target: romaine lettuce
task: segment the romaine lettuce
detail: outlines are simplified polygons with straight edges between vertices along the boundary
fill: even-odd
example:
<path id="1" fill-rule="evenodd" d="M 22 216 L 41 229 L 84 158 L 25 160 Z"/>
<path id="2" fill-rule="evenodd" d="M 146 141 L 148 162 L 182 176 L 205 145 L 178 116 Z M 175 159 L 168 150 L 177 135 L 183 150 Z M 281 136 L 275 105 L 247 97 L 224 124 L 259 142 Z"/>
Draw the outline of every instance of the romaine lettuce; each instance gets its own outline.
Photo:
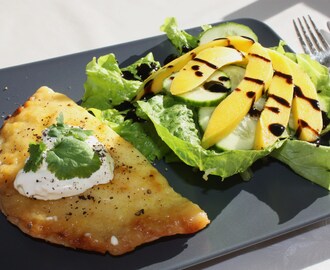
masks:
<path id="1" fill-rule="evenodd" d="M 142 82 L 142 78 L 138 81 L 138 67 L 143 64 L 150 65 L 150 70 L 156 69 L 160 64 L 154 60 L 152 54 L 150 54 L 140 59 L 127 68 L 120 69 L 114 54 L 111 53 L 106 55 L 102 56 L 97 59 L 95 57 L 87 64 L 86 69 L 87 80 L 84 84 L 85 92 L 82 98 L 82 106 L 88 108 L 97 108 L 102 110 L 112 108 L 126 101 L 132 100 L 136 95 Z M 132 73 L 134 78 L 132 79 L 125 79 L 123 72 L 128 71 Z"/>
<path id="2" fill-rule="evenodd" d="M 245 172 L 256 160 L 266 156 L 275 148 L 279 148 L 284 141 L 279 141 L 269 148 L 262 150 L 234 150 L 221 152 L 217 152 L 212 150 L 207 150 L 202 147 L 200 142 L 199 131 L 197 130 L 192 109 L 170 97 L 161 95 L 157 95 L 146 101 L 138 101 L 139 105 L 148 116 L 155 126 L 158 134 L 162 139 L 184 163 L 205 172 L 205 178 L 209 175 L 216 175 L 222 178 L 226 178 L 235 174 Z"/>
<path id="3" fill-rule="evenodd" d="M 99 110 L 94 108 L 90 108 L 89 111 L 97 118 L 108 125 L 110 127 L 117 133 L 128 141 L 132 143 L 148 160 L 152 161 L 156 159 L 162 159 L 165 155 L 170 153 L 169 147 L 161 140 L 157 134 L 153 125 L 150 121 L 134 121 L 131 119 L 125 119 L 126 115 L 125 112 L 121 112 L 115 109 Z"/>
<path id="4" fill-rule="evenodd" d="M 330 147 L 319 145 L 297 140 L 287 140 L 281 148 L 274 150 L 271 154 L 272 156 L 286 164 L 294 171 L 298 174 L 311 181 L 322 186 L 330 191 Z"/>
<path id="5" fill-rule="evenodd" d="M 168 17 L 167 19 L 166 17 L 164 24 L 162 25 L 160 29 L 167 34 L 168 39 L 169 39 L 175 48 L 176 48 L 180 55 L 194 48 L 198 45 L 198 37 L 191 35 L 185 31 L 178 28 L 177 22 L 175 18 L 173 17 Z"/>
<path id="6" fill-rule="evenodd" d="M 136 111 L 131 108 L 127 109 L 123 105 L 134 98 L 143 80 L 148 73 L 159 68 L 159 62 L 155 61 L 152 53 L 150 53 L 125 68 L 120 68 L 114 54 L 109 54 L 99 57 L 98 59 L 94 58 L 86 67 L 87 80 L 84 85 L 85 89 L 85 93 L 82 99 L 82 106 L 86 108 L 98 118 L 102 121 L 108 124 L 111 128 L 141 151 L 148 160 L 162 159 L 171 150 L 161 140 L 158 136 L 151 122 L 143 121 L 133 121 L 133 118 L 140 118 L 136 115 Z M 115 108 L 124 107 L 120 111 Z M 128 117 L 129 112 L 133 117 Z"/>

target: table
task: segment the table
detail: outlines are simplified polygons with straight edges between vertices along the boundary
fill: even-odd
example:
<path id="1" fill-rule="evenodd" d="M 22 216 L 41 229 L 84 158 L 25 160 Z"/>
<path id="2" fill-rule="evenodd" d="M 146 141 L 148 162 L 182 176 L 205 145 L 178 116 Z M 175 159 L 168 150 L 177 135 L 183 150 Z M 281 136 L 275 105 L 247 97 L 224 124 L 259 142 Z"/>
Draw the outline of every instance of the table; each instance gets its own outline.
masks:
<path id="1" fill-rule="evenodd" d="M 266 0 L 237 0 L 205 0 L 201 1 L 189 0 L 177 1 L 171 0 L 163 1 L 141 0 L 135 2 L 126 0 L 116 1 L 96 0 L 92 1 L 82 0 L 73 0 L 69 1 L 61 0 L 46 1 L 38 0 L 0 0 L 0 68 L 4 68 L 88 50 L 126 42 L 161 34 L 159 27 L 167 16 L 175 16 L 180 26 L 185 29 L 210 23 L 238 18 L 252 18 L 262 21 L 267 24 L 284 39 L 291 48 L 298 52 L 302 51 L 292 25 L 292 19 L 302 15 L 311 15 L 319 27 L 325 30 L 327 21 L 330 17 L 330 4 L 328 0 L 303 1 L 295 0 L 280 0 L 276 1 Z M 211 270 L 220 269 L 318 269 L 330 267 L 330 219 L 304 229 L 223 257 L 190 268 L 190 270 L 205 269 Z"/>

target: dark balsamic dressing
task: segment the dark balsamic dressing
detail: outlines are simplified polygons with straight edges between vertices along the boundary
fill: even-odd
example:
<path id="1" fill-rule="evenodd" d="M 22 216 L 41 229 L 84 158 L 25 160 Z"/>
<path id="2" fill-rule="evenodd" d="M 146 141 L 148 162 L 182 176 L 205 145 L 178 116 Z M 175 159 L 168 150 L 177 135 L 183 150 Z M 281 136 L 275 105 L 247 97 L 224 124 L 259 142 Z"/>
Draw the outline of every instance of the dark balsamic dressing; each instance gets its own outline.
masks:
<path id="1" fill-rule="evenodd" d="M 311 131 L 316 135 L 319 136 L 319 133 L 309 125 L 306 121 L 302 119 L 298 119 L 298 127 L 295 135 L 298 139 L 301 133 L 304 128 L 307 128 Z"/>
<path id="2" fill-rule="evenodd" d="M 196 71 L 195 74 L 197 77 L 203 77 L 203 72 L 200 71 Z"/>
<path id="3" fill-rule="evenodd" d="M 228 77 L 224 76 L 219 76 L 218 80 L 219 78 L 219 81 L 229 81 L 230 79 Z"/>
<path id="4" fill-rule="evenodd" d="M 246 94 L 247 97 L 250 98 L 255 98 L 256 93 L 253 91 L 248 91 Z"/>
<path id="5" fill-rule="evenodd" d="M 141 79 L 139 80 L 143 81 L 149 77 L 152 72 L 154 72 L 158 70 L 158 66 L 157 65 L 155 62 L 151 62 L 150 64 L 143 63 L 137 66 L 136 71 L 137 69 L 137 76 Z M 134 74 L 127 70 L 126 70 L 122 72 L 122 74 L 123 78 L 127 80 L 134 80 L 138 79 L 134 76 Z"/>
<path id="6" fill-rule="evenodd" d="M 186 53 L 190 51 L 192 49 L 187 46 L 183 45 L 181 48 L 182 53 Z"/>
<path id="7" fill-rule="evenodd" d="M 205 60 L 200 58 L 194 57 L 193 59 L 194 61 L 202 63 L 213 69 L 217 70 L 218 68 L 217 66 Z"/>
<path id="8" fill-rule="evenodd" d="M 251 53 L 253 54 L 249 54 L 249 55 L 260 59 L 266 62 L 271 62 L 271 60 L 258 54 Z"/>
<path id="9" fill-rule="evenodd" d="M 137 74 L 141 79 L 143 81 L 149 77 L 151 73 L 152 73 L 158 70 L 158 67 L 156 63 L 155 62 L 151 62 L 150 64 L 143 63 L 138 66 L 137 69 Z"/>
<path id="10" fill-rule="evenodd" d="M 291 75 L 283 73 L 279 71 L 275 71 L 274 74 L 274 76 L 277 76 L 282 78 L 285 79 L 288 84 L 292 84 L 293 83 L 293 79 Z"/>
<path id="11" fill-rule="evenodd" d="M 330 118 L 328 118 L 327 113 L 323 111 L 321 111 L 322 113 L 323 127 L 323 129 L 329 125 L 330 123 Z"/>
<path id="12" fill-rule="evenodd" d="M 144 91 L 145 95 L 144 93 L 143 97 L 152 93 L 152 92 L 151 88 L 153 83 L 153 79 L 152 79 L 148 81 L 147 81 L 144 86 Z"/>
<path id="13" fill-rule="evenodd" d="M 205 89 L 211 92 L 220 93 L 228 93 L 230 90 L 230 88 L 225 87 L 222 82 L 216 81 L 207 81 L 209 82 L 205 82 L 203 85 Z"/>
<path id="14" fill-rule="evenodd" d="M 259 85 L 263 85 L 264 83 L 264 81 L 262 80 L 250 77 L 245 77 L 242 79 L 248 81 L 253 82 Z"/>
<path id="15" fill-rule="evenodd" d="M 260 117 L 261 113 L 261 111 L 257 109 L 253 106 L 251 106 L 251 108 L 249 110 L 248 114 L 252 117 L 258 117 L 256 118 Z"/>
<path id="16" fill-rule="evenodd" d="M 277 107 L 269 106 L 265 106 L 264 108 L 269 110 L 273 112 L 274 113 L 279 114 L 280 113 L 280 109 Z"/>
<path id="17" fill-rule="evenodd" d="M 320 106 L 318 100 L 317 100 L 310 98 L 306 97 L 303 93 L 300 87 L 295 85 L 294 88 L 294 95 L 305 100 L 310 103 L 310 104 L 313 108 L 314 109 L 318 111 L 320 111 Z"/>
<path id="18" fill-rule="evenodd" d="M 285 130 L 285 128 L 282 124 L 274 123 L 272 125 L 271 123 L 268 127 L 269 130 L 273 135 L 278 137 L 282 135 Z"/>
<path id="19" fill-rule="evenodd" d="M 268 97 L 268 98 L 272 98 L 273 99 L 278 103 L 288 108 L 290 108 L 290 103 L 285 99 L 281 97 L 274 94 L 270 94 Z"/>
<path id="20" fill-rule="evenodd" d="M 119 111 L 126 111 L 126 113 L 124 119 L 124 120 L 128 120 L 130 119 L 134 121 L 132 122 L 143 122 L 147 121 L 141 118 L 136 115 L 136 107 L 129 101 L 125 101 L 119 105 L 115 106 L 114 105 L 114 110 L 115 109 Z"/>
<path id="21" fill-rule="evenodd" d="M 129 80 L 135 80 L 136 78 L 135 79 L 134 74 L 127 70 L 126 70 L 122 72 L 122 75 L 124 79 Z"/>
<path id="22" fill-rule="evenodd" d="M 330 146 L 330 131 L 320 135 L 319 141 L 318 139 L 317 143 L 319 145 Z M 322 111 L 323 128 L 322 129 L 326 128 L 330 123 L 330 118 L 328 117 L 326 112 Z"/>

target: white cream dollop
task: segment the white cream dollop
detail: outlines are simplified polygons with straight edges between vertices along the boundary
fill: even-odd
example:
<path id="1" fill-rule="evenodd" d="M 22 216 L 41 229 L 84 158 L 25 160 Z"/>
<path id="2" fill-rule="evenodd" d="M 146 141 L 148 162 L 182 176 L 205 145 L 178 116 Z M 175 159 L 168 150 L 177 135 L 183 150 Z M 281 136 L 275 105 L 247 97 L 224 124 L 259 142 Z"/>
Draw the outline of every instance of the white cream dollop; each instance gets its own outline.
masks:
<path id="1" fill-rule="evenodd" d="M 101 164 L 100 168 L 96 171 L 88 178 L 80 178 L 76 177 L 71 179 L 64 180 L 60 180 L 51 172 L 47 168 L 47 163 L 44 157 L 42 164 L 39 169 L 35 172 L 32 171 L 26 172 L 23 169 L 19 171 L 14 182 L 14 186 L 18 191 L 21 194 L 28 197 L 43 200 L 54 200 L 66 197 L 77 195 L 82 193 L 95 185 L 109 183 L 113 178 L 114 162 L 111 156 L 108 152 L 103 144 L 97 140 L 96 136 L 89 136 L 86 142 L 96 151 L 100 153 Z M 43 133 L 43 141 L 49 150 L 54 144 L 55 140 L 47 135 L 47 131 Z"/>

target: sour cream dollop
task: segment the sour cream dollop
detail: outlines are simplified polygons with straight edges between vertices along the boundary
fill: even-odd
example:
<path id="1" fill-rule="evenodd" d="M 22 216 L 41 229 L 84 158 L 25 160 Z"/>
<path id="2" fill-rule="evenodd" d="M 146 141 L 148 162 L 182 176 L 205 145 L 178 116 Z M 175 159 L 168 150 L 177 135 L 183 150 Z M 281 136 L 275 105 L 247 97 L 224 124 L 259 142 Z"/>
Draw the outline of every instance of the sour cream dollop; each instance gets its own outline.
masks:
<path id="1" fill-rule="evenodd" d="M 53 173 L 48 170 L 45 157 L 40 167 L 36 172 L 30 171 L 25 173 L 24 169 L 19 171 L 14 182 L 14 186 L 18 191 L 21 194 L 28 197 L 43 200 L 56 200 L 64 197 L 68 197 L 80 194 L 92 187 L 99 184 L 104 184 L 110 182 L 113 178 L 114 162 L 111 156 L 102 143 L 94 136 L 89 136 L 86 143 L 99 153 L 101 164 L 100 168 L 96 171 L 88 178 L 80 178 L 76 177 L 65 180 L 59 180 Z M 46 145 L 48 150 L 54 145 L 55 139 L 48 136 L 47 130 L 41 134 L 43 134 L 42 139 Z"/>

